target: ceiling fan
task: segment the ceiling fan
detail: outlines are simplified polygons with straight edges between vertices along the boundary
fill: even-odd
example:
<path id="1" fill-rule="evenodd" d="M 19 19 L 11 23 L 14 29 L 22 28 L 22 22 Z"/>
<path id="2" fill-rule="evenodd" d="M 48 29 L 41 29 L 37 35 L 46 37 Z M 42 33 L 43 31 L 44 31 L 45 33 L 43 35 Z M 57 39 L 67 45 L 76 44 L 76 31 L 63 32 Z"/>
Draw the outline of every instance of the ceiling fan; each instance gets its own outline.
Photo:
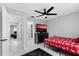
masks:
<path id="1" fill-rule="evenodd" d="M 41 12 L 37 10 L 33 10 L 36 12 L 42 14 L 35 17 L 45 16 L 43 17 L 47 18 L 47 15 L 57 15 L 57 13 L 51 13 L 49 12 L 55 8 L 53 7 L 49 8 L 48 10 L 44 9 L 43 8 L 44 12 Z"/>

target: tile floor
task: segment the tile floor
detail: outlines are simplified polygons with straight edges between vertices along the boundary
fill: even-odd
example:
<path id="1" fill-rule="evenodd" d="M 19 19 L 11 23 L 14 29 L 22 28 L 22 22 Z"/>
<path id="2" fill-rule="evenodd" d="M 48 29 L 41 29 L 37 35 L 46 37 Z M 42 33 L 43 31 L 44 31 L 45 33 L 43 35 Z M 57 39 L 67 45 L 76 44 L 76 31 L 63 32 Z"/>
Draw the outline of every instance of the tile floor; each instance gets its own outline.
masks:
<path id="1" fill-rule="evenodd" d="M 68 53 L 61 52 L 61 53 L 60 55 L 60 51 L 55 51 L 52 49 L 53 48 L 47 45 L 46 44 L 44 48 L 44 44 L 42 42 L 41 44 L 37 44 L 30 46 L 29 47 L 29 48 L 25 50 L 25 51 L 21 53 L 21 55 L 29 52 L 35 49 L 40 48 L 47 52 L 48 53 L 54 56 L 73 56 L 70 54 L 66 54 Z"/>
<path id="2" fill-rule="evenodd" d="M 53 49 L 54 48 L 48 45 L 45 45 L 45 48 L 43 43 L 37 45 L 39 46 L 39 47 L 50 54 L 54 56 L 73 56 L 73 55 L 66 53 L 62 51 L 61 52 L 57 50 L 56 51 Z"/>

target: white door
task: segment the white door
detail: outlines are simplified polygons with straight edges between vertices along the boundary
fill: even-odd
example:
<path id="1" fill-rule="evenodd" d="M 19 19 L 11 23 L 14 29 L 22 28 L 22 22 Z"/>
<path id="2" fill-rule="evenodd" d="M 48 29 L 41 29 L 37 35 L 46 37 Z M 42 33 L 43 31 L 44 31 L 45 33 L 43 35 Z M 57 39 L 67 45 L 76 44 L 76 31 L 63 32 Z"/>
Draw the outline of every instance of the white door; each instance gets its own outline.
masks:
<path id="1" fill-rule="evenodd" d="M 0 13 L 0 57 L 2 54 L 2 41 L 1 43 L 2 37 L 1 39 L 2 35 L 2 13 Z"/>
<path id="2" fill-rule="evenodd" d="M 18 25 L 18 41 L 20 42 L 19 47 L 19 51 L 25 50 L 24 49 L 24 20 L 22 19 L 20 19 Z"/>
<path id="3" fill-rule="evenodd" d="M 10 34 L 9 36 L 10 31 L 9 24 L 9 17 L 7 16 L 9 16 L 7 12 L 5 7 L 3 5 L 2 10 L 2 41 L 3 39 L 2 44 L 2 55 L 5 56 L 9 56 L 9 38 Z"/>

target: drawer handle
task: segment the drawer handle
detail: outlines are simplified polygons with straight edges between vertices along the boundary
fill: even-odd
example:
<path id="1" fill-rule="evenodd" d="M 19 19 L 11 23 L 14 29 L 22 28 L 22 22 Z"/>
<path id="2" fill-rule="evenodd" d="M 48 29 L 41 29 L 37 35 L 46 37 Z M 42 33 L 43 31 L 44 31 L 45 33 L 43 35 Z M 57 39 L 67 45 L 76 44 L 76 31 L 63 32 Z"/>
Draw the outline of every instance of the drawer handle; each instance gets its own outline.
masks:
<path id="1" fill-rule="evenodd" d="M 8 39 L 3 39 L 1 40 L 0 41 L 6 41 Z"/>

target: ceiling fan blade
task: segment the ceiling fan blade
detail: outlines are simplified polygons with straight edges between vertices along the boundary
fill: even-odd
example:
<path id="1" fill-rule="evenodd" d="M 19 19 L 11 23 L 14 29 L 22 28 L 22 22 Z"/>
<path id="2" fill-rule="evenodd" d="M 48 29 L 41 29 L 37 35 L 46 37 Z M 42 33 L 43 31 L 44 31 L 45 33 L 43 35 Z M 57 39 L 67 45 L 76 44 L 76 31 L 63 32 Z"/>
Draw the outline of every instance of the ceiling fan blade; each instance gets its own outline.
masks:
<path id="1" fill-rule="evenodd" d="M 57 15 L 57 13 L 49 13 L 46 15 Z"/>
<path id="2" fill-rule="evenodd" d="M 47 10 L 47 14 L 48 13 L 55 7 L 51 7 L 51 8 Z"/>
<path id="3" fill-rule="evenodd" d="M 42 12 L 35 10 L 34 9 L 35 12 L 43 14 Z"/>
<path id="4" fill-rule="evenodd" d="M 37 15 L 39 16 L 35 16 L 37 17 L 44 16 L 42 15 Z"/>

